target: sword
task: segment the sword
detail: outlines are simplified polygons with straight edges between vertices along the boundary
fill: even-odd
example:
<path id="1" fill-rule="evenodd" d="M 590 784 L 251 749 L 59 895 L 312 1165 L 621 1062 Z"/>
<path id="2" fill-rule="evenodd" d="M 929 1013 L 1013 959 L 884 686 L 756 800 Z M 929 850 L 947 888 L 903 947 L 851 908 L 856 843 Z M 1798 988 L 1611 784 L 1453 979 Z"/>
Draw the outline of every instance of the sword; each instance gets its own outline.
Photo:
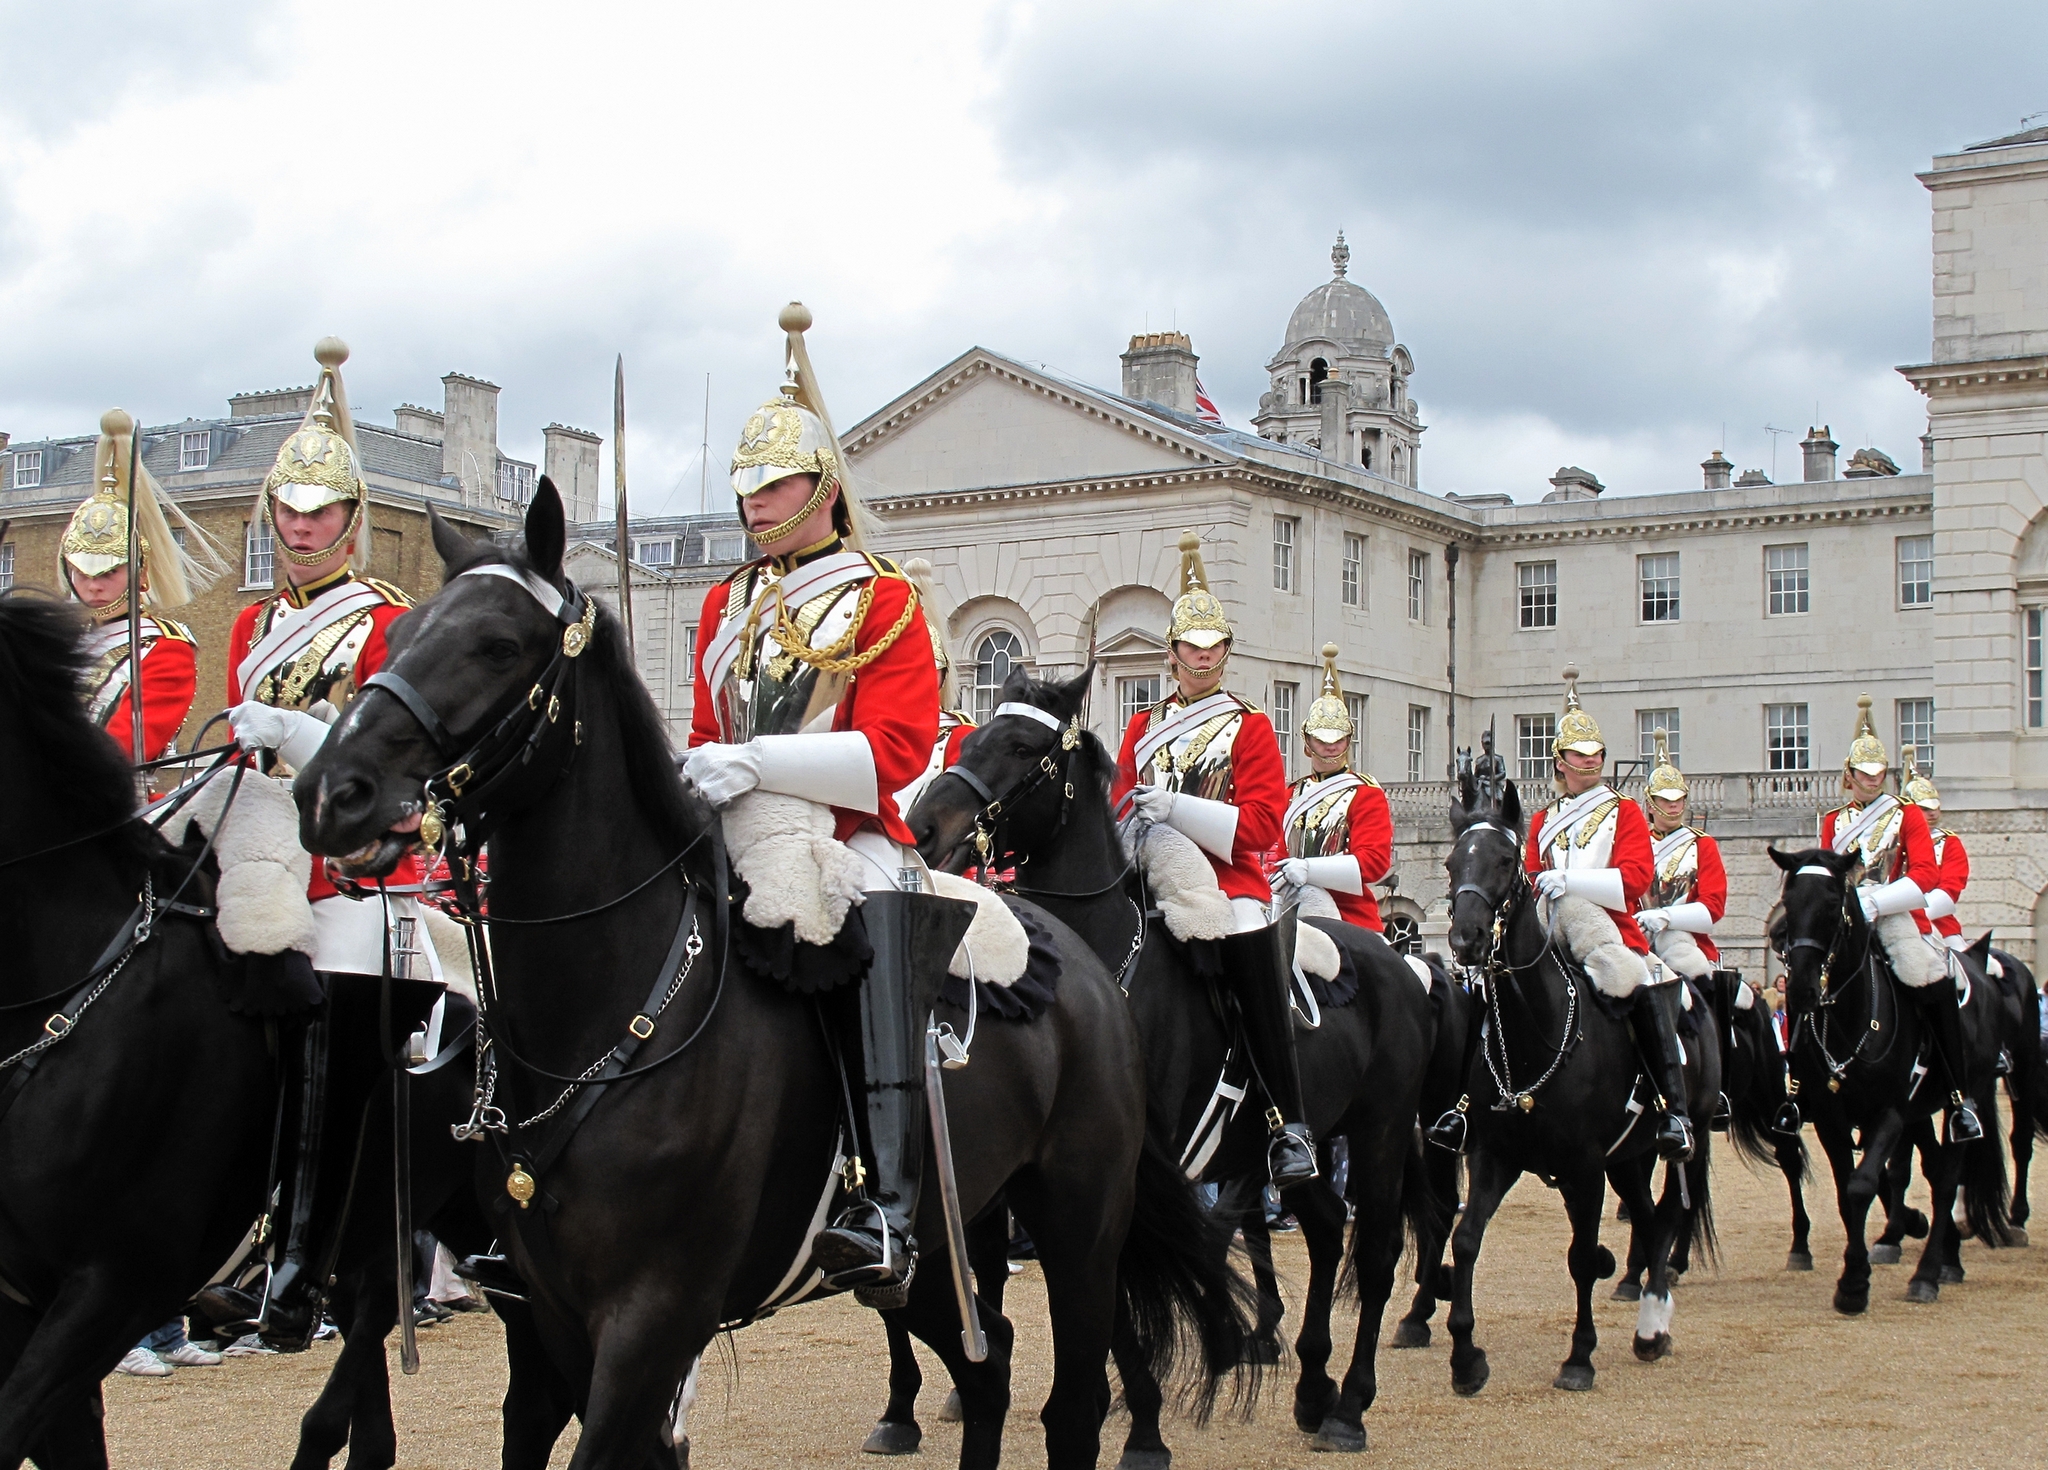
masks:
<path id="1" fill-rule="evenodd" d="M 614 432 L 614 468 L 616 523 L 616 547 L 619 576 L 619 606 L 628 655 L 637 662 L 634 643 L 630 580 L 631 548 L 628 527 L 628 504 L 625 453 L 625 393 L 623 375 L 623 356 L 619 354 L 615 367 Z"/>
<path id="2" fill-rule="evenodd" d="M 968 1361 L 980 1363 L 987 1358 L 987 1342 L 981 1326 L 967 1254 L 965 1228 L 951 1145 L 938 1044 L 939 1029 L 928 1022 L 926 1037 L 925 1079 L 934 1155 L 947 1234 L 949 1261 L 962 1328 L 962 1346 Z"/>
<path id="3" fill-rule="evenodd" d="M 142 683 L 139 666 L 139 637 L 141 589 L 139 544 L 137 536 L 136 491 L 137 471 L 141 450 L 139 421 L 135 421 L 131 430 L 131 455 L 128 469 L 127 538 L 128 560 L 127 619 L 128 628 L 129 696 L 131 708 L 131 760 L 139 766 L 151 757 L 144 747 L 145 734 Z M 145 773 L 137 773 L 138 799 L 147 803 L 151 778 Z"/>
<path id="4" fill-rule="evenodd" d="M 417 1374 L 420 1366 L 413 1308 L 413 1223 L 411 1195 L 411 1157 L 409 1071 L 411 1035 L 406 1036 L 391 1055 L 392 1083 L 395 1270 L 401 1369 L 407 1375 Z M 379 882 L 379 896 L 384 925 L 382 980 L 379 1009 L 379 1036 L 384 1045 L 391 1046 L 394 980 L 391 947 L 391 917 L 388 898 Z"/>

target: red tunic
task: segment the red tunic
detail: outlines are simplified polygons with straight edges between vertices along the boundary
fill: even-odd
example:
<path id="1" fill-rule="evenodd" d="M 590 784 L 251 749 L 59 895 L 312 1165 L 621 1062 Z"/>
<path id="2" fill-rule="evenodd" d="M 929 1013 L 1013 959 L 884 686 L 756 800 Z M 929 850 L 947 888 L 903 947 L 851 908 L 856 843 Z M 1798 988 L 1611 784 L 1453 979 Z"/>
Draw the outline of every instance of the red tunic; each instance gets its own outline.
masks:
<path id="1" fill-rule="evenodd" d="M 1902 822 L 1890 872 L 1882 881 L 1890 882 L 1902 877 L 1910 878 L 1925 893 L 1941 885 L 1930 832 L 1923 812 L 1918 805 L 1902 804 Z M 1824 813 L 1820 827 L 1820 845 L 1832 850 L 1837 817 L 1849 809 L 1845 807 Z"/>
<path id="2" fill-rule="evenodd" d="M 945 752 L 940 769 L 945 770 L 957 764 L 960 758 L 960 750 L 967 738 L 973 734 L 978 727 L 973 723 L 963 720 L 949 728 L 945 735 Z"/>
<path id="3" fill-rule="evenodd" d="M 1369 782 L 1352 789 L 1345 817 L 1347 823 L 1345 850 L 1357 860 L 1364 891 L 1356 895 L 1333 889 L 1327 890 L 1345 922 L 1380 932 L 1384 927 L 1371 885 L 1383 880 L 1391 869 L 1393 832 L 1390 805 L 1383 789 Z M 1273 851 L 1273 864 L 1295 855 L 1289 848 L 1286 833 Z M 1309 776 L 1290 793 L 1290 803 L 1304 783 L 1322 778 Z M 1326 852 L 1300 856 L 1337 856 Z"/>
<path id="4" fill-rule="evenodd" d="M 1944 833 L 1938 845 L 1936 888 L 1947 893 L 1958 905 L 1969 880 L 1969 859 L 1961 838 L 1953 833 Z M 1959 918 L 1954 914 L 1930 921 L 1923 909 L 1912 911 L 1922 933 L 1937 932 L 1945 937 L 1960 936 L 1961 930 Z"/>
<path id="5" fill-rule="evenodd" d="M 354 662 L 350 682 L 359 690 L 364 681 L 380 670 L 387 655 L 386 635 L 391 624 L 410 610 L 403 600 L 389 600 L 368 610 L 373 627 Z M 259 616 L 274 598 L 289 597 L 288 591 L 279 591 L 244 608 L 232 625 L 227 660 L 227 705 L 231 709 L 243 702 L 246 696 L 240 684 L 239 668 L 249 651 Z M 316 860 L 309 879 L 308 896 L 310 903 L 337 896 L 337 890 L 327 877 L 324 863 Z M 417 861 L 408 855 L 388 879 L 393 885 L 417 883 L 420 879 Z M 393 589 L 387 589 L 387 597 L 403 597 Z"/>
<path id="6" fill-rule="evenodd" d="M 152 759 L 165 753 L 186 720 L 196 695 L 196 646 L 187 635 L 182 637 L 162 620 L 156 620 L 163 635 L 148 644 L 139 666 L 142 693 L 145 753 L 142 759 Z M 123 690 L 104 719 L 103 726 L 132 761 L 137 759 L 132 749 L 133 727 L 129 691 Z"/>
<path id="7" fill-rule="evenodd" d="M 1239 809 L 1231 859 L 1227 864 L 1205 849 L 1225 896 L 1270 901 L 1271 891 L 1263 860 L 1279 840 L 1288 799 L 1284 762 L 1269 719 L 1262 712 L 1245 707 L 1232 747 L 1229 788 L 1222 798 Z M 1122 743 L 1111 801 L 1118 802 L 1137 782 L 1135 750 L 1150 724 L 1151 709 L 1134 714 Z"/>
<path id="8" fill-rule="evenodd" d="M 1650 943 L 1633 917 L 1633 911 L 1648 890 L 1655 875 L 1654 857 L 1647 823 L 1637 802 L 1623 799 L 1618 802 L 1610 865 L 1620 870 L 1626 911 L 1607 910 L 1627 947 L 1639 953 L 1650 953 Z M 1529 830 L 1525 854 L 1525 869 L 1532 876 L 1546 870 L 1539 843 L 1547 808 L 1536 813 Z"/>
<path id="9" fill-rule="evenodd" d="M 1719 923 L 1726 915 L 1728 887 L 1724 863 L 1716 840 L 1702 832 L 1696 839 L 1696 875 L 1689 901 L 1700 903 L 1706 907 L 1715 923 Z M 1693 938 L 1704 955 L 1718 967 L 1720 955 L 1711 935 L 1695 934 Z"/>
<path id="10" fill-rule="evenodd" d="M 925 771 L 938 736 L 939 684 L 928 637 L 905 635 L 852 677 L 834 712 L 833 731 L 858 731 L 867 737 L 874 763 L 879 812 L 872 814 L 834 806 L 836 837 L 842 842 L 863 826 L 878 824 L 892 840 L 910 847 L 915 841 L 897 810 L 893 796 Z M 901 617 L 911 593 L 910 584 L 897 577 L 876 578 L 872 603 L 856 637 L 855 652 L 864 652 L 883 638 Z M 703 662 L 712 638 L 700 632 L 694 675 L 690 748 L 725 740 Z M 705 597 L 698 623 L 700 630 L 717 629 L 724 616 L 731 582 L 712 587 Z"/>

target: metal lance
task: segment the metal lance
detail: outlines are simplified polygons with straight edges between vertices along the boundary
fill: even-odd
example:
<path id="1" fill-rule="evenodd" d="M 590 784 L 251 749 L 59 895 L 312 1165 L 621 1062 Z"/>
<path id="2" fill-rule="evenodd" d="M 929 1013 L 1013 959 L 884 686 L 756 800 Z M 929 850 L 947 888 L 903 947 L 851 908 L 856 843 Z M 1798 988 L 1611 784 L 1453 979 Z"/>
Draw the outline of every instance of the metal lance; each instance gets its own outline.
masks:
<path id="1" fill-rule="evenodd" d="M 151 757 L 144 747 L 145 735 L 142 680 L 139 663 L 140 637 L 141 563 L 137 531 L 136 496 L 137 470 L 141 452 L 139 420 L 131 429 L 131 455 L 128 469 L 127 534 L 128 566 L 127 608 L 129 677 L 128 688 L 131 710 L 131 760 L 139 766 Z M 150 776 L 140 770 L 137 775 L 138 799 L 146 803 L 150 790 Z"/>
<path id="2" fill-rule="evenodd" d="M 614 424 L 614 464 L 616 523 L 616 548 L 619 577 L 619 608 L 628 655 L 637 663 L 631 603 L 631 549 L 628 531 L 628 506 L 625 449 L 625 394 L 623 374 L 623 357 L 620 353 L 615 368 Z"/>

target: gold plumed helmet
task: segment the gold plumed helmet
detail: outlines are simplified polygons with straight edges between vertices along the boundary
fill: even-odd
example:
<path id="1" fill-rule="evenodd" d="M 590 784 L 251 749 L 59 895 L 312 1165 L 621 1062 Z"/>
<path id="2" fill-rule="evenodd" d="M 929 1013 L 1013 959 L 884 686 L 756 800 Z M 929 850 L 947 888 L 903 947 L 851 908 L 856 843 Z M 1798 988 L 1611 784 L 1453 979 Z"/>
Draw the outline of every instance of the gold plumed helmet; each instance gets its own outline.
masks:
<path id="1" fill-rule="evenodd" d="M 1301 727 L 1304 738 L 1313 737 L 1320 740 L 1349 742 L 1354 733 L 1354 726 L 1345 703 L 1336 667 L 1339 648 L 1334 642 L 1323 645 L 1321 652 L 1324 664 L 1320 695 L 1309 705 Z"/>
<path id="2" fill-rule="evenodd" d="M 757 408 L 746 424 L 730 465 L 731 486 L 741 500 L 795 473 L 816 476 L 817 487 L 808 504 L 780 524 L 751 534 L 756 544 L 771 551 L 839 490 L 834 526 L 850 545 L 860 545 L 866 518 L 845 480 L 845 456 L 831 423 L 803 339 L 814 318 L 801 302 L 791 302 L 779 313 L 778 324 L 786 334 L 785 380 L 777 396 Z"/>
<path id="3" fill-rule="evenodd" d="M 1582 707 L 1577 690 L 1578 671 L 1575 665 L 1567 665 L 1562 672 L 1566 688 L 1565 705 L 1553 743 L 1553 756 L 1561 755 L 1566 749 L 1585 754 L 1604 754 L 1605 742 L 1597 723 Z"/>
<path id="4" fill-rule="evenodd" d="M 313 349 L 321 371 L 308 412 L 300 427 L 283 442 L 259 497 L 260 514 L 274 527 L 273 503 L 278 502 L 307 515 L 332 504 L 351 503 L 354 509 L 343 532 L 327 549 L 311 553 L 297 552 L 277 538 L 275 554 L 303 567 L 317 565 L 354 537 L 353 567 L 360 572 L 368 568 L 371 537 L 362 533 L 369 506 L 369 494 L 354 426 L 339 368 L 350 354 L 344 341 L 332 336 L 321 339 Z"/>
<path id="5" fill-rule="evenodd" d="M 1204 649 L 1233 640 L 1233 634 L 1219 599 L 1209 590 L 1200 552 L 1200 536 L 1192 530 L 1182 532 L 1178 545 L 1181 557 L 1179 594 L 1173 606 L 1168 633 L 1168 643 L 1185 642 Z"/>
<path id="6" fill-rule="evenodd" d="M 1886 749 L 1876 732 L 1871 718 L 1872 698 L 1868 694 L 1858 696 L 1857 704 L 1858 710 L 1856 729 L 1844 767 L 1846 772 L 1853 769 L 1868 775 L 1882 775 L 1889 765 Z"/>
<path id="7" fill-rule="evenodd" d="M 95 492 L 75 510 L 60 541 L 60 576 L 68 587 L 72 571 L 91 579 L 129 563 L 127 493 L 132 469 L 139 564 L 145 604 L 160 608 L 180 607 L 210 584 L 226 566 L 215 545 L 165 494 L 144 463 L 131 463 L 136 421 L 124 410 L 115 408 L 102 415 L 95 455 Z M 126 611 L 125 595 L 103 612 Z M 173 518 L 185 535 L 182 547 L 172 529 Z"/>
<path id="8" fill-rule="evenodd" d="M 1655 763 L 1647 782 L 1648 795 L 1670 801 L 1684 801 L 1689 795 L 1688 782 L 1669 754 L 1667 730 L 1658 727 L 1653 734 Z"/>
<path id="9" fill-rule="evenodd" d="M 1917 768 L 1915 747 L 1909 744 L 1902 748 L 1901 763 L 1906 776 L 1901 788 L 1904 799 L 1928 810 L 1938 812 L 1940 808 L 1940 797 L 1934 782 Z"/>

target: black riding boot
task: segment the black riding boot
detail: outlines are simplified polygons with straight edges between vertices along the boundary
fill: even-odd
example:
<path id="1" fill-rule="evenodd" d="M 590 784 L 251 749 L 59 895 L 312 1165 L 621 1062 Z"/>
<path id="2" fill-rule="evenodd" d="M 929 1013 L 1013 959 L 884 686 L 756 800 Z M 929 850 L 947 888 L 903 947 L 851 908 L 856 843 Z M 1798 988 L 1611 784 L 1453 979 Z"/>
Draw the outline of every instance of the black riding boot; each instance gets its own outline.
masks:
<path id="1" fill-rule="evenodd" d="M 862 1116 L 867 1153 L 855 1178 L 856 1199 L 812 1242 L 812 1262 L 832 1289 L 857 1289 L 863 1304 L 878 1307 L 901 1306 L 916 1268 L 918 1248 L 913 1232 L 918 1208 L 928 1122 L 925 1090 L 924 1033 L 952 954 L 972 915 L 969 906 L 924 893 L 870 892 L 861 910 L 875 959 L 855 998 L 833 995 L 825 1006 L 844 1065 L 863 1079 Z"/>
<path id="2" fill-rule="evenodd" d="M 1687 1113 L 1686 1086 L 1677 1027 L 1681 981 L 1639 987 L 1634 998 L 1633 1014 L 1639 1038 L 1648 1043 L 1653 1065 L 1653 1080 L 1660 1094 L 1664 1112 L 1654 1137 L 1658 1154 L 1665 1159 L 1688 1160 L 1694 1152 L 1693 1130 Z"/>
<path id="3" fill-rule="evenodd" d="M 1947 1103 L 1949 1141 L 1961 1143 L 1981 1140 L 1985 1133 L 1972 1101 L 1965 1093 L 1967 1078 L 1963 1060 L 1966 1056 L 1960 1024 L 1960 1000 L 1955 983 L 1946 973 L 1929 985 L 1909 990 L 1921 1018 L 1928 1025 L 1935 1048 L 1950 1085 Z"/>
<path id="4" fill-rule="evenodd" d="M 1455 1154 L 1464 1152 L 1469 1136 L 1467 1113 L 1470 1105 L 1469 1095 L 1461 1092 L 1458 1101 L 1424 1131 L 1426 1142 Z M 1469 1078 L 1475 1052 L 1480 1044 L 1482 1026 L 1479 1016 L 1468 1016 L 1466 1034 L 1457 1076 L 1462 1087 Z M 1461 1001 L 1455 989 L 1448 998 L 1454 1002 Z"/>
<path id="5" fill-rule="evenodd" d="M 1223 986 L 1237 1001 L 1253 1066 L 1268 1095 L 1268 1158 L 1271 1183 L 1284 1190 L 1317 1178 L 1314 1138 L 1306 1124 L 1288 988 L 1291 966 L 1284 953 L 1279 925 L 1270 925 L 1251 931 L 1222 938 Z"/>
<path id="6" fill-rule="evenodd" d="M 272 1273 L 261 1319 L 256 1326 L 266 1344 L 283 1352 L 301 1351 L 308 1347 L 319 1324 L 326 1294 L 313 1258 L 315 1212 L 317 1205 L 329 1071 L 330 1022 L 324 1010 L 306 1020 L 298 1059 L 296 1136 L 288 1182 L 277 1211 L 285 1221 L 285 1257 Z"/>

